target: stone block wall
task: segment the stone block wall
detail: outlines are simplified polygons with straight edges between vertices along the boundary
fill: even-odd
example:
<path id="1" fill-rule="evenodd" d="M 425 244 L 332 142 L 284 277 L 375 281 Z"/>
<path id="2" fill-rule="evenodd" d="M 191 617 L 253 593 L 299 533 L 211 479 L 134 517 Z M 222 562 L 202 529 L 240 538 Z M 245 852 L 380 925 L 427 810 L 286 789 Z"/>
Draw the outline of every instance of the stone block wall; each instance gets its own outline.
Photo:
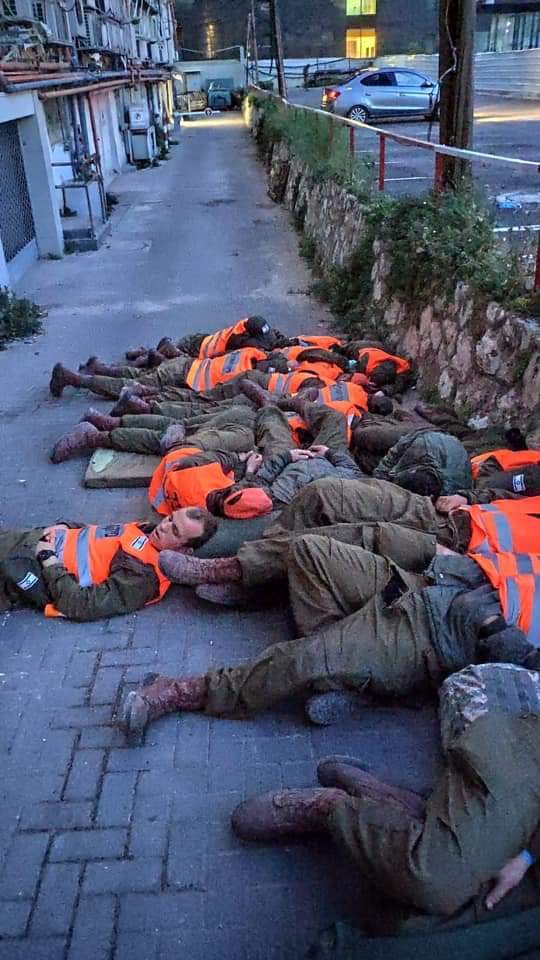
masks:
<path id="1" fill-rule="evenodd" d="M 373 327 L 374 321 L 384 334 L 385 341 L 398 351 L 412 357 L 418 366 L 418 390 L 429 398 L 442 400 L 476 421 L 519 423 L 529 427 L 531 443 L 537 433 L 540 447 L 540 326 L 534 321 L 507 312 L 498 304 L 481 302 L 465 284 L 457 284 L 453 298 L 437 299 L 428 305 L 409 304 L 390 297 L 385 287 L 392 252 L 375 240 L 371 302 L 365 305 L 367 326 Z M 319 267 L 345 267 L 362 238 L 365 225 L 365 211 L 360 201 L 335 182 L 313 179 L 307 166 L 291 155 L 287 143 L 280 142 L 273 145 L 263 159 L 268 170 L 268 191 L 272 199 L 287 206 L 297 224 L 314 243 Z M 256 135 L 259 116 L 256 107 L 249 106 L 245 114 L 247 124 Z"/>

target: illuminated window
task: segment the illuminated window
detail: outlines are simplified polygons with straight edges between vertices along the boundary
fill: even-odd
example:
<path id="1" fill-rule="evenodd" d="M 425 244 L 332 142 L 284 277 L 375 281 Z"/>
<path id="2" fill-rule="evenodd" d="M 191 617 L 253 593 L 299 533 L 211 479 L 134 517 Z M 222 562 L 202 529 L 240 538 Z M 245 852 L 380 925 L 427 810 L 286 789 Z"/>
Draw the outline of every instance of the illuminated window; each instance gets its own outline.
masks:
<path id="1" fill-rule="evenodd" d="M 365 15 L 372 15 L 376 14 L 377 6 L 377 0 L 347 0 L 347 6 L 346 11 L 348 16 Z"/>
<path id="2" fill-rule="evenodd" d="M 372 29 L 349 29 L 346 33 L 346 57 L 354 59 L 364 59 L 376 57 L 376 31 Z"/>

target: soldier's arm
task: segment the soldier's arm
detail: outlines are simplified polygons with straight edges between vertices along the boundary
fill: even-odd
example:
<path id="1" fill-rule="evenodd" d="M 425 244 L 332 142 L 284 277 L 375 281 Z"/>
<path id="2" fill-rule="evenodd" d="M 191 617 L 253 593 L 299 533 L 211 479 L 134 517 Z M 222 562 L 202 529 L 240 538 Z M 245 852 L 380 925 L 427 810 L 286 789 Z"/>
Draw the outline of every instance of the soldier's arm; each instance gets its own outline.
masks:
<path id="1" fill-rule="evenodd" d="M 345 448 L 333 450 L 331 448 L 326 455 L 326 459 L 328 459 L 330 463 L 336 467 L 350 469 L 356 476 L 361 477 L 364 475 L 351 455 Z"/>
<path id="2" fill-rule="evenodd" d="M 286 451 L 276 454 L 263 461 L 262 465 L 253 479 L 256 485 L 269 485 L 281 474 L 286 467 L 290 465 L 292 461 L 290 451 Z"/>
<path id="3" fill-rule="evenodd" d="M 159 590 L 158 579 L 152 567 L 130 556 L 119 550 L 112 563 L 109 577 L 101 584 L 91 587 L 82 587 L 75 578 L 54 558 L 43 563 L 43 576 L 52 601 L 57 610 L 68 619 L 83 622 L 134 612 L 156 597 Z"/>

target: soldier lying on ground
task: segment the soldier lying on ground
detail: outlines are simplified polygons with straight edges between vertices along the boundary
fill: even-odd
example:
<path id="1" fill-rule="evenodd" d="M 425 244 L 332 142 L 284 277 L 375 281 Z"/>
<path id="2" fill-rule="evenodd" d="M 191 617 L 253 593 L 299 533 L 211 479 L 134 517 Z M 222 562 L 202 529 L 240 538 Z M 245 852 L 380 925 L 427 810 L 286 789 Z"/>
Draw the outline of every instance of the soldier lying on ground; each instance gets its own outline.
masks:
<path id="1" fill-rule="evenodd" d="M 175 342 L 169 337 L 162 337 L 155 350 L 142 347 L 126 352 L 126 358 L 140 367 L 148 366 L 153 367 L 167 359 L 173 359 L 182 355 L 203 359 L 220 356 L 226 353 L 247 347 L 255 347 L 264 351 L 271 351 L 280 344 L 288 341 L 262 317 L 254 315 L 243 319 L 228 327 L 223 328 L 212 334 L 203 333 L 187 335 Z"/>
<path id="2" fill-rule="evenodd" d="M 126 365 L 110 366 L 94 360 L 90 372 L 74 373 L 59 363 L 53 368 L 50 384 L 50 391 L 54 397 L 60 397 L 66 386 L 86 389 L 105 397 L 118 397 L 123 387 L 137 384 L 143 395 L 157 394 L 166 387 L 187 388 L 197 391 L 207 391 L 257 367 L 263 370 L 270 368 L 275 369 L 280 362 L 286 366 L 286 361 L 277 354 L 275 360 L 256 348 L 247 348 L 219 357 L 203 360 L 183 356 L 165 361 L 152 371 L 141 373 L 139 368 Z"/>
<path id="3" fill-rule="evenodd" d="M 438 689 L 445 676 L 471 663 L 490 661 L 512 662 L 539 669 L 540 653 L 514 621 L 510 626 L 503 614 L 503 601 L 477 561 L 436 545 L 435 537 L 383 522 L 356 529 L 355 545 L 317 534 L 297 536 L 290 545 L 287 565 L 290 605 L 301 638 L 272 645 L 253 660 L 238 666 L 212 669 L 201 677 L 161 677 L 126 698 L 120 721 L 128 732 L 140 732 L 148 722 L 167 713 L 179 711 L 203 711 L 208 715 L 234 717 L 270 708 L 285 699 L 331 691 L 358 691 L 378 697 L 405 697 Z M 317 697 L 307 711 L 314 722 L 328 722 L 320 717 Z M 540 624 L 530 620 L 528 627 L 530 637 L 538 643 Z M 324 714 L 328 706 L 323 697 L 322 708 Z M 161 561 L 166 573 L 170 564 Z M 507 616 L 517 617 L 512 609 Z"/>
<path id="4" fill-rule="evenodd" d="M 193 549 L 205 543 L 216 531 L 218 521 L 205 510 L 191 508 L 179 510 L 156 525 L 143 523 L 112 524 L 105 526 L 88 526 L 61 523 L 45 528 L 0 531 L 0 608 L 4 609 L 20 604 L 42 610 L 49 616 L 63 616 L 71 620 L 88 621 L 131 612 L 161 599 L 169 588 L 170 582 L 160 570 L 158 561 L 160 550 Z"/>
<path id="5" fill-rule="evenodd" d="M 392 529 L 402 528 L 433 535 L 439 543 L 463 553 L 469 549 L 473 533 L 473 522 L 487 493 L 485 489 L 476 496 L 480 504 L 473 509 L 460 503 L 456 506 L 454 497 L 442 497 L 434 504 L 430 498 L 418 495 L 394 484 L 373 479 L 341 480 L 329 478 L 316 481 L 300 491 L 265 533 L 264 538 L 243 544 L 235 557 L 207 560 L 165 553 L 161 560 L 167 573 L 174 581 L 202 587 L 205 599 L 233 606 L 251 601 L 253 590 L 269 582 L 286 579 L 289 557 L 295 538 L 302 533 L 320 534 L 348 543 L 361 543 L 362 528 L 365 523 L 391 523 Z M 505 517 L 506 524 L 511 524 L 515 512 L 515 522 L 529 524 L 526 513 L 529 504 L 535 505 L 537 498 L 519 497 L 509 491 L 497 490 L 501 495 L 493 504 Z"/>
<path id="6" fill-rule="evenodd" d="M 453 915 L 477 898 L 476 921 L 493 908 L 522 880 L 540 852 L 538 769 L 540 760 L 538 674 L 507 666 L 489 665 L 467 669 L 450 677 L 442 687 L 440 714 L 453 713 L 445 741 L 445 768 L 428 799 L 380 781 L 362 769 L 361 762 L 335 757 L 320 763 L 317 772 L 320 788 L 271 792 L 238 805 L 231 818 L 234 831 L 243 839 L 268 841 L 319 833 L 330 835 L 354 859 L 363 878 L 367 878 L 382 894 L 403 906 L 444 917 Z"/>

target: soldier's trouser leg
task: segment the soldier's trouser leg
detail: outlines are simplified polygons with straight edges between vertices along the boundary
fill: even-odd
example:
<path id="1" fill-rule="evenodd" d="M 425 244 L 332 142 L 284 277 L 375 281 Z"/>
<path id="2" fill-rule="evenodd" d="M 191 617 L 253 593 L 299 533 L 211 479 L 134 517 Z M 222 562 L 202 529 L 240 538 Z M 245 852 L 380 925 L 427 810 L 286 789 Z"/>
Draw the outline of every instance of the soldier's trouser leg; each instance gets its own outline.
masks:
<path id="1" fill-rule="evenodd" d="M 268 458 L 277 454 L 289 451 L 296 446 L 292 436 L 288 421 L 284 413 L 279 408 L 272 406 L 263 408 L 258 413 L 256 423 L 256 443 L 263 455 Z"/>
<path id="2" fill-rule="evenodd" d="M 212 427 L 204 428 L 190 435 L 186 442 L 205 451 L 219 450 L 230 453 L 238 453 L 250 451 L 254 446 L 254 429 L 239 424 L 235 426 L 231 424 L 227 429 L 223 427 L 217 428 Z"/>
<path id="3" fill-rule="evenodd" d="M 195 430 L 210 428 L 227 430 L 234 429 L 238 426 L 248 427 L 254 433 L 256 421 L 256 411 L 250 407 L 242 405 L 228 406 L 223 409 L 218 408 L 194 417 L 186 418 L 184 422 L 188 433 L 195 432 Z"/>
<path id="4" fill-rule="evenodd" d="M 324 536 L 310 535 L 296 538 L 291 545 L 288 561 L 289 598 L 298 633 L 302 637 L 348 616 L 360 608 L 372 597 L 384 589 L 392 575 L 392 565 L 388 560 L 363 548 L 346 544 Z"/>
<path id="5" fill-rule="evenodd" d="M 376 424 L 362 426 L 361 419 L 354 432 L 353 449 L 357 460 L 362 469 L 371 472 L 383 456 L 406 434 L 419 429 L 420 423 L 400 423 Z"/>
<path id="6" fill-rule="evenodd" d="M 493 711 L 474 721 L 448 756 L 447 767 L 428 802 L 424 822 L 404 820 L 403 814 L 367 800 L 350 797 L 344 800 L 332 817 L 333 836 L 346 846 L 359 865 L 362 874 L 391 897 L 428 913 L 452 914 L 478 893 L 482 885 L 493 879 L 505 863 L 526 847 L 538 823 L 538 721 L 532 718 L 512 716 Z"/>
<path id="7" fill-rule="evenodd" d="M 116 450 L 135 453 L 146 454 L 161 455 L 160 441 L 162 436 L 162 431 L 156 431 L 148 429 L 127 428 L 122 427 L 114 430 L 109 433 L 112 448 Z"/>
<path id="8" fill-rule="evenodd" d="M 379 596 L 372 598 L 360 611 L 314 635 L 271 646 L 252 662 L 236 667 L 208 671 L 208 698 L 206 712 L 215 715 L 240 715 L 248 711 L 265 710 L 288 697 L 332 690 L 368 690 L 375 695 L 407 695 L 430 687 L 432 683 L 427 664 L 431 651 L 428 626 L 418 614 L 411 619 L 411 611 L 404 615 L 387 607 Z"/>
<path id="9" fill-rule="evenodd" d="M 135 414 L 133 415 L 126 415 L 122 416 L 122 428 L 135 429 L 146 429 L 162 433 L 166 431 L 170 425 L 178 423 L 175 418 L 168 417 L 155 414 Z"/>
<path id="10" fill-rule="evenodd" d="M 338 523 L 352 523 L 386 521 L 399 522 L 410 527 L 428 532 L 437 531 L 439 522 L 434 507 L 429 499 L 410 492 L 390 482 L 364 479 L 354 480 L 338 480 L 327 478 L 308 484 L 281 513 L 279 521 L 267 531 L 270 537 L 281 528 L 303 532 L 308 528 Z"/>
<path id="11" fill-rule="evenodd" d="M 170 386 L 183 387 L 187 386 L 186 379 L 193 362 L 192 357 L 179 357 L 174 359 L 164 361 L 149 375 L 139 377 L 140 383 L 145 383 L 149 382 L 148 377 L 153 376 L 152 382 L 157 382 L 160 389 Z"/>
<path id="12" fill-rule="evenodd" d="M 133 384 L 133 379 L 120 378 L 98 375 L 84 375 L 84 383 L 80 385 L 99 396 L 110 398 L 118 398 L 123 386 Z"/>
<path id="13" fill-rule="evenodd" d="M 224 384 L 220 384 L 200 395 L 208 399 L 219 400 L 232 399 L 241 394 L 240 384 L 242 380 L 249 380 L 258 384 L 266 389 L 269 379 L 269 375 L 259 370 L 249 370 L 239 374 L 233 379 Z"/>
<path id="14" fill-rule="evenodd" d="M 195 358 L 199 357 L 200 348 L 203 341 L 208 334 L 196 334 L 188 335 L 178 340 L 175 344 L 176 348 L 188 356 Z"/>
<path id="15" fill-rule="evenodd" d="M 284 579 L 287 575 L 289 563 L 295 544 L 306 536 L 311 535 L 320 538 L 329 538 L 347 544 L 363 547 L 392 561 L 404 570 L 420 573 L 426 568 L 435 554 L 436 542 L 435 536 L 390 523 L 381 522 L 360 524 L 346 523 L 310 528 L 300 533 L 283 530 L 274 525 L 274 535 L 255 541 L 245 542 L 240 548 L 237 556 L 242 568 L 242 577 L 244 585 L 249 588 L 274 580 Z"/>
<path id="16" fill-rule="evenodd" d="M 333 450 L 348 448 L 347 423 L 345 416 L 339 412 L 319 404 L 309 404 L 306 408 L 306 418 L 307 424 L 313 437 L 313 445 L 324 445 Z"/>

